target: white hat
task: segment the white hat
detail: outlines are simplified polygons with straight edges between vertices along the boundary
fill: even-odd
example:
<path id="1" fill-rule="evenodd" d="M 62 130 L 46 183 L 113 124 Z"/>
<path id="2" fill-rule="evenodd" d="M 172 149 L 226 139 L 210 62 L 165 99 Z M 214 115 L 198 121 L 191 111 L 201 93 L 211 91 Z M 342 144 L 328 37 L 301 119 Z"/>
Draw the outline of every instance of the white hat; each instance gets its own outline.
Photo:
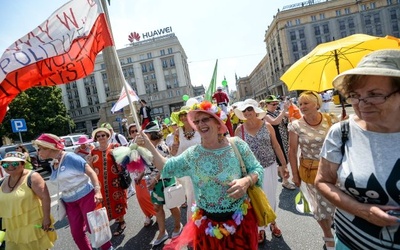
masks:
<path id="1" fill-rule="evenodd" d="M 20 161 L 24 162 L 26 161 L 26 157 L 25 157 L 24 153 L 13 151 L 12 152 L 8 152 L 5 154 L 5 158 L 0 161 L 0 163 L 5 162 L 13 162 Z"/>
<path id="2" fill-rule="evenodd" d="M 217 90 L 222 90 L 223 89 L 220 85 L 219 87 L 218 85 Z"/>
<path id="3" fill-rule="evenodd" d="M 345 76 L 350 75 L 364 75 L 381 76 L 396 77 L 400 77 L 400 49 L 393 49 L 389 50 L 381 50 L 375 51 L 363 57 L 356 67 L 353 69 L 348 70 L 338 75 L 333 81 L 333 86 L 343 94 L 345 90 L 343 86 Z"/>
<path id="4" fill-rule="evenodd" d="M 258 107 L 258 102 L 253 99 L 246 99 L 242 104 L 235 109 L 234 108 L 234 112 L 239 119 L 242 120 L 248 120 L 244 117 L 243 112 L 243 111 L 249 107 L 253 107 L 254 110 L 257 114 L 257 118 L 260 119 L 260 120 L 264 118 L 266 114 L 266 111 Z"/>

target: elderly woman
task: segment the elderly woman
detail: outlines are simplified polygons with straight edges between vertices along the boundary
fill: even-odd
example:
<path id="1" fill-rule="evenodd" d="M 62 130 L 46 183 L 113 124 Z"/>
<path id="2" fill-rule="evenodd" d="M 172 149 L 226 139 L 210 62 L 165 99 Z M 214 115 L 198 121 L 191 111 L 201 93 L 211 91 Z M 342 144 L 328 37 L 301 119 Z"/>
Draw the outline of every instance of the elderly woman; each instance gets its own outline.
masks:
<path id="1" fill-rule="evenodd" d="M 276 158 L 278 158 L 282 164 L 285 179 L 289 176 L 289 172 L 287 168 L 285 157 L 276 138 L 275 131 L 271 125 L 263 120 L 266 114 L 265 111 L 258 107 L 258 102 L 252 99 L 246 99 L 238 108 L 234 110 L 235 113 L 240 119 L 245 121 L 244 123 L 238 126 L 234 134 L 247 142 L 250 148 L 264 169 L 263 189 L 267 196 L 272 207 L 275 211 L 277 206 L 276 197 L 276 193 L 278 184 L 277 165 Z M 274 237 L 281 237 L 282 235 L 281 231 L 275 221 L 270 224 L 270 228 Z M 265 228 L 260 226 L 259 231 L 258 242 L 261 243 L 265 241 Z"/>
<path id="2" fill-rule="evenodd" d="M 38 148 L 39 156 L 44 159 L 53 158 L 52 169 L 52 173 L 49 180 L 56 183 L 61 194 L 61 198 L 65 205 L 66 211 L 69 221 L 70 229 L 73 239 L 80 250 L 88 250 L 92 249 L 88 238 L 85 231 L 89 226 L 87 218 L 87 213 L 95 210 L 97 204 L 102 202 L 103 197 L 100 191 L 101 187 L 96 174 L 83 158 L 76 154 L 63 151 L 64 145 L 62 139 L 55 135 L 51 134 L 42 134 L 33 142 Z M 107 242 L 100 248 L 104 250 L 112 249 L 111 243 Z"/>
<path id="3" fill-rule="evenodd" d="M 227 129 L 220 116 L 223 112 L 216 106 L 206 101 L 193 106 L 193 110 L 189 111 L 187 117 L 190 124 L 201 136 L 201 144 L 190 147 L 178 156 L 167 159 L 162 156 L 143 132 L 138 140 L 139 145 L 144 145 L 154 154 L 154 165 L 162 171 L 162 177 L 185 176 L 190 176 L 193 182 L 196 205 L 193 209 L 194 213 L 192 219 L 185 227 L 181 235 L 177 240 L 178 247 L 189 243 L 196 249 L 257 249 L 257 222 L 253 209 L 248 206 L 247 188 L 253 184 L 262 185 L 263 173 L 262 167 L 257 160 L 246 143 L 236 138 L 235 143 L 244 161 L 248 175 L 242 177 L 240 162 L 225 135 Z"/>
<path id="4" fill-rule="evenodd" d="M 332 217 L 335 209 L 316 189 L 314 185 L 315 176 L 318 168 L 319 156 L 324 139 L 333 122 L 337 122 L 337 118 L 328 114 L 323 114 L 319 112 L 322 102 L 320 95 L 318 93 L 310 91 L 304 91 L 300 96 L 298 100 L 300 109 L 303 115 L 300 119 L 292 121 L 288 126 L 289 130 L 289 160 L 292 171 L 294 184 L 299 187 L 304 183 L 300 189 L 304 192 L 311 209 L 324 234 L 325 247 L 329 249 L 334 247 L 333 236 L 331 229 L 332 221 Z M 298 150 L 300 147 L 301 153 L 300 159 L 298 162 Z"/>
<path id="5" fill-rule="evenodd" d="M 335 215 L 336 243 L 337 249 L 400 249 L 400 187 L 399 183 L 400 169 L 400 80 L 400 50 L 380 50 L 372 53 L 364 57 L 354 69 L 344 72 L 335 78 L 333 84 L 354 108 L 355 115 L 350 116 L 348 123 L 348 136 L 342 136 L 341 127 L 345 128 L 345 124 L 335 124 L 327 136 L 321 154 L 320 165 L 315 183 L 319 191 L 331 202 L 337 207 Z M 391 214 L 390 210 L 397 212 L 397 216 Z"/>
<path id="6" fill-rule="evenodd" d="M 50 203 L 51 201 L 48 189 L 44 180 L 38 173 L 25 169 L 24 167 L 26 160 L 25 155 L 20 152 L 8 152 L 0 162 L 2 167 L 9 176 L 0 181 L 0 217 L 2 217 L 2 229 L 8 230 L 5 237 L 6 245 L 6 249 L 49 249 L 53 247 L 53 243 L 57 237 L 53 227 L 50 215 Z"/>
<path id="7" fill-rule="evenodd" d="M 164 187 L 169 187 L 176 184 L 175 177 L 161 177 L 161 174 L 159 170 L 153 166 L 149 166 L 147 170 L 147 178 L 148 176 L 147 187 L 151 194 L 151 200 L 154 205 L 154 209 L 156 212 L 156 216 L 159 230 L 159 234 L 157 238 L 152 245 L 156 246 L 159 245 L 170 237 L 168 234 L 165 227 L 165 215 L 164 206 L 165 202 L 164 191 Z M 147 136 L 150 140 L 152 144 L 163 157 L 169 157 L 169 149 L 162 138 L 162 134 L 159 127 L 157 123 L 152 120 L 145 128 L 143 131 Z M 180 212 L 179 207 L 175 207 L 170 209 L 170 211 L 174 220 L 174 229 L 171 236 L 173 239 L 179 236 L 182 230 L 183 226 L 180 222 Z"/>
<path id="8" fill-rule="evenodd" d="M 122 170 L 121 166 L 118 166 L 112 154 L 112 149 L 119 146 L 119 144 L 110 143 L 109 139 L 111 135 L 110 129 L 104 128 L 97 128 L 92 133 L 92 137 L 96 143 L 96 140 L 99 145 L 92 150 L 88 162 L 97 174 L 99 181 L 102 187 L 101 192 L 102 196 L 106 198 L 102 201 L 103 205 L 107 210 L 109 221 L 115 219 L 118 224 L 117 230 L 112 234 L 118 236 L 122 234 L 127 226 L 123 216 L 126 214 L 127 204 L 127 191 L 120 186 L 119 178 L 119 174 Z"/>
<path id="9" fill-rule="evenodd" d="M 89 139 L 86 135 L 81 135 L 83 136 L 80 136 L 76 144 L 80 146 L 74 150 L 75 153 L 79 155 L 84 159 L 86 160 L 92 149 L 94 149 L 94 145 L 90 144 L 93 142 L 93 139 Z"/>

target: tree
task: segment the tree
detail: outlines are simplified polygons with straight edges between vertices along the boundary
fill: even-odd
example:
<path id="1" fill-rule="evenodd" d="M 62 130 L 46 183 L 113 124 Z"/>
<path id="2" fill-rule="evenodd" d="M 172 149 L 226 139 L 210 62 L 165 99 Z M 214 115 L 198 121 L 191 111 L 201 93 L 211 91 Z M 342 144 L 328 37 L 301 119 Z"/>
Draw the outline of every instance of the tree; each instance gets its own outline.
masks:
<path id="1" fill-rule="evenodd" d="M 31 88 L 19 94 L 12 102 L 9 106 L 9 109 L 0 127 L 0 133 L 2 136 L 6 136 L 15 140 L 19 140 L 19 134 L 12 132 L 11 119 L 23 118 L 26 122 L 28 130 L 27 132 L 21 132 L 24 141 L 30 141 L 38 137 L 42 133 L 52 133 L 58 135 L 63 135 L 68 134 L 71 128 L 76 127 L 73 121 L 67 114 L 66 108 L 62 100 L 62 93 L 61 89 L 54 86 L 50 87 L 37 87 Z"/>

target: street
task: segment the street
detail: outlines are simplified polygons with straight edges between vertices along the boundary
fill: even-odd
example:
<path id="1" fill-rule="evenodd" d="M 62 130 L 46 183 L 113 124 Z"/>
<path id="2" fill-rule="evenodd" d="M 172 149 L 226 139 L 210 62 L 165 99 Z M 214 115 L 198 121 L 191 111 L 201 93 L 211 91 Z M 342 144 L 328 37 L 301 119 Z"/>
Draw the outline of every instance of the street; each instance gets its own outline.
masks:
<path id="1" fill-rule="evenodd" d="M 267 231 L 267 241 L 263 244 L 258 245 L 260 250 L 267 249 L 287 250 L 291 249 L 296 250 L 322 249 L 324 244 L 322 237 L 322 231 L 312 216 L 299 213 L 295 208 L 295 197 L 299 190 L 292 190 L 283 189 L 279 182 L 277 194 L 278 198 L 277 219 L 277 223 L 282 231 L 282 238 L 272 238 L 270 231 Z M 141 250 L 148 249 L 162 249 L 162 245 L 152 248 L 151 242 L 156 238 L 158 229 L 156 223 L 149 227 L 143 227 L 144 218 L 137 201 L 136 196 L 132 196 L 129 200 L 127 215 L 124 217 L 127 223 L 127 227 L 122 236 L 112 237 L 112 243 L 115 248 L 120 250 L 125 249 Z M 56 241 L 54 249 L 67 250 L 77 249 L 70 232 L 67 220 L 55 224 L 58 235 L 58 240 Z M 52 200 L 52 213 L 55 214 L 55 206 L 57 187 L 51 184 L 48 184 Z M 166 226 L 170 236 L 173 229 L 173 221 L 168 210 L 166 208 L 166 215 L 167 221 Z M 341 115 L 341 107 L 336 106 L 332 102 L 330 112 Z M 186 224 L 186 209 L 181 209 L 182 224 Z M 346 107 L 347 114 L 354 113 L 352 107 Z M 113 233 L 117 225 L 112 223 L 111 229 Z M 48 175 L 44 174 L 45 179 Z"/>

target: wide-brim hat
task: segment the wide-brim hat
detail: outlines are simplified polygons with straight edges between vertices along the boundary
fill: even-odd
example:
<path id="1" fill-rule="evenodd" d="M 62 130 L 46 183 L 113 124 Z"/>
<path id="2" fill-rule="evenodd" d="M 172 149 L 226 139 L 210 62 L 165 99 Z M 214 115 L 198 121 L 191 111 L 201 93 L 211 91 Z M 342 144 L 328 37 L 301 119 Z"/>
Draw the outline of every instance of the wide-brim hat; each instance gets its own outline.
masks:
<path id="1" fill-rule="evenodd" d="M 188 106 L 183 106 L 179 111 L 173 112 L 172 112 L 171 116 L 171 120 L 176 123 L 179 127 L 182 127 L 184 125 L 182 121 L 181 122 L 179 116 L 182 114 L 186 114 L 190 111 L 190 107 Z"/>
<path id="2" fill-rule="evenodd" d="M 35 145 L 41 146 L 45 148 L 48 148 L 54 150 L 63 150 L 64 148 L 64 140 L 53 134 L 47 133 L 43 133 L 45 134 L 40 135 L 37 139 L 32 142 Z"/>
<path id="3" fill-rule="evenodd" d="M 76 143 L 77 145 L 81 145 L 93 142 L 93 139 L 89 139 L 87 136 L 83 135 L 82 137 L 81 135 Z"/>
<path id="4" fill-rule="evenodd" d="M 193 105 L 187 116 L 188 120 L 189 123 L 194 130 L 197 130 L 197 126 L 193 123 L 193 121 L 197 113 L 201 112 L 206 113 L 210 115 L 215 118 L 215 120 L 219 122 L 220 125 L 219 134 L 225 134 L 228 130 L 224 122 L 227 118 L 227 116 L 217 105 L 213 105 L 213 104 L 207 101 L 203 101 L 203 102 L 196 104 Z"/>
<path id="5" fill-rule="evenodd" d="M 257 118 L 261 120 L 262 119 L 265 117 L 266 113 L 267 112 L 258 107 L 258 102 L 253 99 L 246 99 L 242 104 L 235 109 L 234 108 L 234 112 L 239 119 L 242 120 L 246 120 L 248 119 L 244 117 L 243 111 L 249 107 L 253 107 L 254 110 L 257 114 Z"/>
<path id="6" fill-rule="evenodd" d="M 396 77 L 400 77 L 400 49 L 387 49 L 375 51 L 363 57 L 356 67 L 352 69 L 345 71 L 334 78 L 333 82 L 333 86 L 343 94 L 346 94 L 343 84 L 344 84 L 344 78 L 349 75 L 362 75 L 379 76 Z"/>
<path id="7" fill-rule="evenodd" d="M 20 152 L 14 151 L 10 152 L 8 152 L 5 154 L 5 158 L 0 161 L 0 165 L 3 162 L 16 162 L 18 161 L 25 162 L 26 160 L 25 154 Z"/>
<path id="8" fill-rule="evenodd" d="M 280 100 L 274 95 L 268 95 L 265 100 L 265 102 L 269 103 L 270 102 L 279 102 Z"/>
<path id="9" fill-rule="evenodd" d="M 101 127 L 96 129 L 92 132 L 92 135 L 93 141 L 97 142 L 96 135 L 98 132 L 103 132 L 107 134 L 109 138 L 111 135 L 110 130 L 106 128 Z"/>

